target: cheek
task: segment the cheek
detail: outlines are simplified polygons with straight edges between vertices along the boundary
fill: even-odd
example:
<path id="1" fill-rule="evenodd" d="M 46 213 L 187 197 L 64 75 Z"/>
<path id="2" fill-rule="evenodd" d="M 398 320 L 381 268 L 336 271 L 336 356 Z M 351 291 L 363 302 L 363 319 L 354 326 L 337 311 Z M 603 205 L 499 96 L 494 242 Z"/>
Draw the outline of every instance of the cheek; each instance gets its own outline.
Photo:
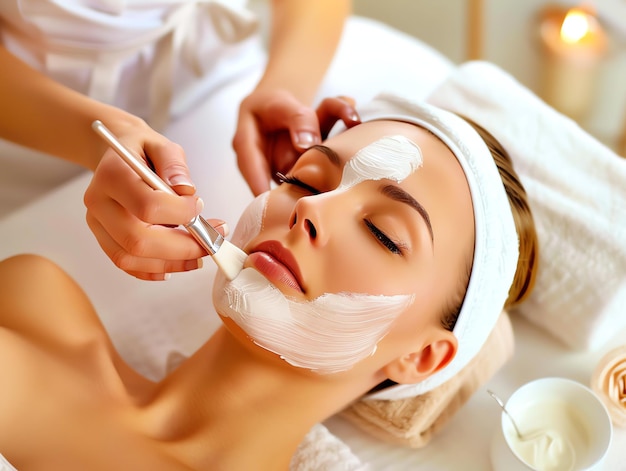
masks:
<path id="1" fill-rule="evenodd" d="M 422 281 L 418 275 L 420 271 L 419 267 L 402 262 L 391 262 L 385 254 L 380 255 L 375 252 L 380 248 L 372 245 L 366 238 L 364 242 L 362 234 L 355 233 L 353 238 L 348 234 L 334 245 L 333 249 L 328 251 L 323 257 L 324 271 L 318 278 L 324 280 L 327 291 L 336 292 L 352 292 L 365 293 L 373 295 L 392 295 L 416 292 Z"/>

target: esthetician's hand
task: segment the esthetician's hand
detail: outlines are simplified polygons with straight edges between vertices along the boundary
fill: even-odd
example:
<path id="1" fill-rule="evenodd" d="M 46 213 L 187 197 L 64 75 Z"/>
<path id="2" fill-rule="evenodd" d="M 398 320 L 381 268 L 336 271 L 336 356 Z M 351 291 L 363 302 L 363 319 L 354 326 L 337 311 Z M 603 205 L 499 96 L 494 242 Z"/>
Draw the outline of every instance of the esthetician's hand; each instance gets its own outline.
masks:
<path id="1" fill-rule="evenodd" d="M 304 105 L 288 92 L 274 90 L 270 92 L 255 91 L 241 103 L 237 130 L 233 140 L 233 147 L 237 155 L 239 168 L 255 196 L 269 190 L 272 178 L 277 182 L 276 172 L 286 173 L 305 150 L 323 140 L 334 123 L 341 119 L 349 127 L 359 123 L 358 115 L 355 110 L 353 100 L 345 97 L 325 99 L 316 110 Z"/>
<path id="2" fill-rule="evenodd" d="M 201 266 L 200 258 L 207 254 L 185 229 L 178 226 L 188 222 L 202 210 L 203 203 L 195 194 L 195 188 L 190 177 L 182 148 L 145 125 L 115 130 L 115 122 L 108 125 L 124 145 L 151 163 L 159 176 L 181 196 L 174 196 L 161 191 L 154 190 L 130 169 L 126 163 L 110 148 L 106 149 L 95 171 L 91 182 L 85 193 L 84 202 L 87 208 L 87 222 L 101 247 L 114 264 L 131 275 L 144 280 L 164 280 L 168 273 L 193 270 Z M 223 233 L 223 221 L 208 220 Z"/>
<path id="3" fill-rule="evenodd" d="M 323 100 L 317 108 L 316 112 L 319 122 L 322 140 L 326 139 L 333 126 L 339 121 L 343 121 L 347 129 L 361 123 L 361 121 L 355 107 L 355 100 L 347 96 L 339 96 L 337 97 L 329 97 Z"/>
<path id="4" fill-rule="evenodd" d="M 239 169 L 255 196 L 270 189 L 270 182 L 275 173 L 291 167 L 290 162 L 294 161 L 300 153 L 321 140 L 318 121 L 313 109 L 303 104 L 288 91 L 275 89 L 261 90 L 257 89 L 242 101 L 240 106 L 237 127 L 233 140 L 233 147 L 236 153 Z M 283 137 L 280 148 L 276 148 L 279 137 Z"/>

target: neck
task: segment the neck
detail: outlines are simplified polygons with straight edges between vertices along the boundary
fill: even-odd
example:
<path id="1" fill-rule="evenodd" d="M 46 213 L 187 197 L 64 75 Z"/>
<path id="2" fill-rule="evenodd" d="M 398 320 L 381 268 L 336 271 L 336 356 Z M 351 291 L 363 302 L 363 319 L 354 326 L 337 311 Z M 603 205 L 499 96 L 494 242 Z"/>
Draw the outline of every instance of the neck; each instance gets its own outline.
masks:
<path id="1" fill-rule="evenodd" d="M 162 441 L 185 446 L 183 455 L 194 457 L 192 467 L 218 469 L 286 469 L 296 448 L 314 424 L 321 422 L 344 407 L 369 386 L 334 378 L 317 376 L 289 367 L 274 355 L 236 338 L 223 326 L 206 344 L 161 383 L 147 409 L 149 432 Z"/>

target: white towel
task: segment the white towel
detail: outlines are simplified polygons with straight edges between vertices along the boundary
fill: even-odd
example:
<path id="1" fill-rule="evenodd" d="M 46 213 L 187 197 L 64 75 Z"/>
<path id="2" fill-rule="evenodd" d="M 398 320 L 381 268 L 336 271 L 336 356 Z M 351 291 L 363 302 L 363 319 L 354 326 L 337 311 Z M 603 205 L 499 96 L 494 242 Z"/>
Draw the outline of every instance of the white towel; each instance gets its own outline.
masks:
<path id="1" fill-rule="evenodd" d="M 290 466 L 290 471 L 366 471 L 370 468 L 361 462 L 345 443 L 332 434 L 324 425 L 318 424 L 312 428 L 298 448 L 292 459 Z"/>
<path id="2" fill-rule="evenodd" d="M 626 326 L 626 161 L 583 130 L 573 121 L 551 108 L 507 73 L 494 65 L 484 62 L 470 62 L 460 66 L 429 98 L 429 102 L 466 116 L 489 130 L 510 153 L 516 168 L 528 192 L 538 231 L 540 246 L 540 258 L 537 282 L 533 294 L 517 311 L 573 348 L 595 350 Z"/>

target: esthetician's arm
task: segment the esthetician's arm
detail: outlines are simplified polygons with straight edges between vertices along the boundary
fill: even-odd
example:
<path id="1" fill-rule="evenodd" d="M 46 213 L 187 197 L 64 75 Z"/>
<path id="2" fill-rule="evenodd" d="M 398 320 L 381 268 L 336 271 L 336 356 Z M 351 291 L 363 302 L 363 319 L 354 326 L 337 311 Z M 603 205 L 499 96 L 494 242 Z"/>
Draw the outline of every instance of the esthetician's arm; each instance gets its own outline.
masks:
<path id="1" fill-rule="evenodd" d="M 285 172 L 292 166 L 300 152 L 320 141 L 319 125 L 311 105 L 320 84 L 332 59 L 340 38 L 345 21 L 351 10 L 351 0 L 272 0 L 272 23 L 269 41 L 269 61 L 264 74 L 254 91 L 242 102 L 233 146 L 237 154 L 239 167 L 254 194 L 259 194 L 269 189 L 270 182 L 276 171 Z"/>
<path id="2" fill-rule="evenodd" d="M 153 130 L 142 120 L 120 109 L 100 103 L 61 85 L 28 66 L 0 45 L 0 137 L 78 164 L 96 173 L 85 196 L 88 222 L 103 249 L 116 265 L 137 277 L 149 279 L 163 279 L 164 273 L 191 269 L 197 266 L 197 259 L 205 254 L 186 232 L 153 224 L 184 224 L 199 212 L 196 196 L 176 197 L 152 190 L 135 175 L 126 165 L 91 129 L 91 123 L 99 118 L 122 142 L 141 156 L 148 156 L 163 179 L 172 183 L 183 181 L 189 183 L 173 187 L 179 194 L 193 195 L 195 191 L 188 176 L 184 153 L 181 148 Z M 159 254 L 158 258 L 152 258 L 150 254 Z"/>

